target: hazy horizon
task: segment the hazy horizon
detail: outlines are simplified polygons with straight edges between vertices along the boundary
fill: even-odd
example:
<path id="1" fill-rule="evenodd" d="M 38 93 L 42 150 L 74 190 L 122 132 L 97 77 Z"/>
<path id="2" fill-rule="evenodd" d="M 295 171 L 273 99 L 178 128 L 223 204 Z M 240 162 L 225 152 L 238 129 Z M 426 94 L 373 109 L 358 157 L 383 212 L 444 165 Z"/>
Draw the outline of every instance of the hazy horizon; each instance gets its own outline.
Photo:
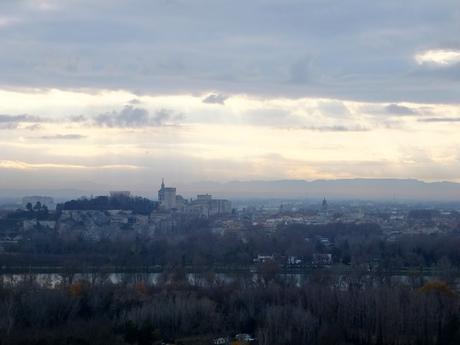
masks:
<path id="1" fill-rule="evenodd" d="M 459 201 L 460 189 L 460 183 L 442 181 L 436 182 L 428 182 L 412 179 L 331 179 L 329 180 L 263 180 L 218 182 L 214 181 L 203 181 L 188 183 L 170 183 L 166 182 L 166 186 L 175 187 L 178 194 L 188 199 L 194 198 L 199 194 L 210 194 L 217 198 L 228 198 L 232 200 L 269 199 L 292 200 L 321 200 L 325 198 L 332 200 L 346 200 L 388 202 L 446 202 Z M 58 201 L 102 195 L 107 195 L 112 191 L 130 191 L 132 195 L 146 197 L 157 201 L 157 194 L 160 184 L 153 185 L 146 189 L 138 188 L 124 188 L 126 185 L 105 185 L 92 183 L 83 188 L 73 188 L 65 186 L 61 188 L 0 188 L 0 202 L 14 200 L 19 201 L 22 197 L 35 195 L 55 197 Z"/>

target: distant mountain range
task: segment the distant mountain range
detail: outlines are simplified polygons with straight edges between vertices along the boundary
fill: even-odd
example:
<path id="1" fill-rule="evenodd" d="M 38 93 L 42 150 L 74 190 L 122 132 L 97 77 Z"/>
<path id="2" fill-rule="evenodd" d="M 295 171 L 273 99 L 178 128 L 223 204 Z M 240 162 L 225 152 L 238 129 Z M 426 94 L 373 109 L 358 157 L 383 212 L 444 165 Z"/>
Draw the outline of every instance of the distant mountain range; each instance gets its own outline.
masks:
<path id="1" fill-rule="evenodd" d="M 355 199 L 365 200 L 428 201 L 460 201 L 460 183 L 450 182 L 425 182 L 413 179 L 339 179 L 335 180 L 316 180 L 312 181 L 300 180 L 250 181 L 208 182 L 185 183 L 176 185 L 178 194 L 188 197 L 194 197 L 198 194 L 210 193 L 217 198 L 244 199 L 255 198 L 286 199 L 320 199 L 324 198 L 348 200 Z M 107 194 L 110 190 L 97 189 L 99 190 L 55 189 L 45 189 L 24 190 L 14 189 L 0 189 L 0 201 L 18 198 L 29 195 L 45 195 L 54 197 L 58 202 L 82 196 Z M 152 186 L 147 190 L 132 190 L 133 194 L 145 196 L 151 198 L 156 198 L 156 192 L 159 186 Z"/>
<path id="2" fill-rule="evenodd" d="M 282 198 L 305 199 L 317 199 L 325 197 L 331 199 L 390 200 L 415 200 L 438 201 L 460 201 L 460 183 L 448 182 L 425 182 L 413 179 L 338 179 L 336 180 L 316 180 L 312 181 L 300 180 L 254 181 L 235 181 L 224 183 L 211 183 L 207 182 L 190 184 L 181 187 L 188 193 L 195 191 L 205 191 L 220 197 L 235 198 Z M 177 188 L 179 194 L 182 188 Z"/>

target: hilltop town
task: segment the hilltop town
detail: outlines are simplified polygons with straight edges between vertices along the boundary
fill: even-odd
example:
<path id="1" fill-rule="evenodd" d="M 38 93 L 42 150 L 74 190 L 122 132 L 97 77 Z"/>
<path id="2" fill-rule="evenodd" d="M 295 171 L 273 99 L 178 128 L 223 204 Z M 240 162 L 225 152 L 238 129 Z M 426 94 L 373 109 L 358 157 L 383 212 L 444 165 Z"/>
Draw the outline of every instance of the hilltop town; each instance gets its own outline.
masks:
<path id="1" fill-rule="evenodd" d="M 190 200 L 178 194 L 176 188 L 167 186 L 163 179 L 154 200 L 132 195 L 129 191 L 113 191 L 104 196 L 85 197 L 56 204 L 51 197 L 32 196 L 23 198 L 22 205 L 12 210 L 3 210 L 0 216 L 0 253 L 4 253 L 4 261 L 13 260 L 11 254 L 29 257 L 32 253 L 54 266 L 60 259 L 51 259 L 49 255 L 38 255 L 42 251 L 69 258 L 86 252 L 86 260 L 92 265 L 101 261 L 94 258 L 95 252 L 106 258 L 101 262 L 134 265 L 164 265 L 168 263 L 168 251 L 178 250 L 175 243 L 182 243 L 180 260 L 182 264 L 197 267 L 197 265 L 218 266 L 225 270 L 235 266 L 251 269 L 260 264 L 275 263 L 286 269 L 311 269 L 317 267 L 345 267 L 351 264 L 373 268 L 400 269 L 421 265 L 429 269 L 447 254 L 422 253 L 417 243 L 436 243 L 460 232 L 460 214 L 455 205 L 430 205 L 372 202 L 354 202 L 319 200 L 239 200 L 233 201 L 214 198 L 209 194 L 200 194 Z M 409 240 L 411 256 L 401 253 L 400 258 L 395 260 L 387 254 Z M 208 249 L 192 246 L 200 236 L 208 236 Z M 367 254 L 363 256 L 357 242 L 364 241 L 369 248 Z M 154 255 L 148 250 L 152 247 L 162 247 L 160 252 Z M 137 248 L 133 253 L 129 254 L 132 247 Z M 30 265 L 32 259 L 23 259 Z M 102 252 L 96 248 L 106 248 Z M 144 251 L 149 254 L 140 255 Z"/>

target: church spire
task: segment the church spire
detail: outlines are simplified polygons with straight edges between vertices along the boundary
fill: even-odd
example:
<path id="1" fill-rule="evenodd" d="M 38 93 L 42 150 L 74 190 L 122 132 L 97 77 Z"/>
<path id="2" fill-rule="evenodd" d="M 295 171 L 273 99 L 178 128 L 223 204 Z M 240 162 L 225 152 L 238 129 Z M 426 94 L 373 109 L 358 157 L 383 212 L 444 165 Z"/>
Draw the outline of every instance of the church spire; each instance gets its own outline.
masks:
<path id="1" fill-rule="evenodd" d="M 325 196 L 322 202 L 322 209 L 325 210 L 328 208 L 328 204 L 326 198 Z"/>

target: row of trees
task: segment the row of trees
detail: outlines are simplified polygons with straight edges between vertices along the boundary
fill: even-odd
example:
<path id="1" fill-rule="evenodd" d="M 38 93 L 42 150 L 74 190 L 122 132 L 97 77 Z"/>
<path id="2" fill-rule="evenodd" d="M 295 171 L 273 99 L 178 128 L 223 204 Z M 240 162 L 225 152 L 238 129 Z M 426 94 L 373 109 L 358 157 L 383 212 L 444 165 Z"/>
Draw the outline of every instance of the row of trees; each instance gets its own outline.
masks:
<path id="1" fill-rule="evenodd" d="M 280 265 L 287 264 L 287 257 L 292 256 L 303 258 L 306 263 L 311 262 L 313 253 L 331 253 L 335 264 L 358 266 L 373 264 L 385 271 L 407 267 L 429 267 L 460 268 L 460 233 L 408 236 L 402 236 L 396 241 L 386 241 L 379 228 L 373 225 L 334 224 L 323 226 L 295 226 L 283 228 L 273 234 L 267 234 L 264 230 L 250 229 L 241 233 L 227 233 L 223 235 L 212 233 L 204 220 L 195 224 L 192 229 L 146 238 L 133 231 L 127 231 L 116 234 L 110 238 L 97 242 L 84 239 L 76 233 L 69 232 L 59 233 L 51 228 L 36 229 L 24 234 L 24 240 L 15 245 L 6 247 L 7 252 L 15 253 L 14 257 L 2 259 L 5 264 L 18 265 L 21 258 L 25 260 L 20 264 L 34 265 L 46 258 L 48 266 L 68 261 L 81 262 L 82 258 L 86 264 L 139 265 L 163 265 L 202 266 L 225 265 L 249 265 L 257 255 L 274 255 Z M 319 238 L 329 238 L 330 244 L 326 246 Z"/>
<path id="2" fill-rule="evenodd" d="M 114 209 L 121 210 L 129 210 L 139 214 L 150 214 L 158 206 L 157 203 L 146 198 L 138 197 L 133 197 L 121 195 L 115 197 L 99 196 L 92 198 L 84 198 L 68 201 L 62 204 L 58 204 L 57 209 L 58 213 L 63 210 L 98 210 L 102 211 Z"/>
<path id="3" fill-rule="evenodd" d="M 21 222 L 24 220 L 32 219 L 45 220 L 53 220 L 56 218 L 54 214 L 50 212 L 47 206 L 37 201 L 34 205 L 30 202 L 26 204 L 25 209 L 17 209 L 16 211 L 8 213 L 3 219 L 0 219 L 0 221 L 4 221 L 3 223 L 7 224 L 9 222 Z M 16 229 L 11 227 L 10 227 L 10 230 Z M 0 225 L 0 233 L 2 229 Z"/>
<path id="4" fill-rule="evenodd" d="M 208 344 L 213 337 L 232 335 L 243 332 L 254 335 L 260 345 L 316 344 L 323 345 L 406 344 L 447 345 L 460 343 L 460 302 L 458 296 L 447 284 L 439 282 L 428 283 L 421 290 L 399 285 L 382 285 L 377 287 L 357 288 L 350 285 L 347 289 L 326 284 L 322 281 L 311 281 L 300 286 L 285 280 L 270 279 L 257 281 L 242 278 L 232 283 L 223 284 L 209 278 L 210 284 L 203 286 L 190 286 L 181 274 L 174 274 L 155 285 L 150 285 L 140 282 L 133 284 L 94 284 L 75 282 L 48 289 L 29 284 L 0 288 L 0 345 L 30 344 L 158 344 L 165 342 L 180 344 Z"/>

